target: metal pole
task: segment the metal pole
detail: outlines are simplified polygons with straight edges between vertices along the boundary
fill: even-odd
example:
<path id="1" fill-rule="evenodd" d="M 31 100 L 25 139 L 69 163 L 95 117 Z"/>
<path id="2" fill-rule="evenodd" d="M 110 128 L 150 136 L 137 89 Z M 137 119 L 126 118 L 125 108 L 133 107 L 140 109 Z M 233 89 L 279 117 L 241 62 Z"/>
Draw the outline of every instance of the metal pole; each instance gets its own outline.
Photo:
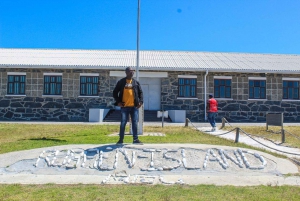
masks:
<path id="1" fill-rule="evenodd" d="M 162 127 L 164 127 L 164 110 L 162 110 Z"/>
<path id="2" fill-rule="evenodd" d="M 222 121 L 222 127 L 220 128 L 224 128 L 225 126 L 225 118 L 223 116 Z"/>
<path id="3" fill-rule="evenodd" d="M 164 127 L 164 112 L 163 105 L 161 106 L 162 108 L 162 127 Z"/>
<path id="4" fill-rule="evenodd" d="M 138 4 L 137 17 L 137 51 L 136 66 L 136 78 L 138 82 L 139 80 L 139 47 L 140 43 L 139 45 L 140 41 L 139 42 L 140 38 L 139 37 L 140 33 L 140 29 L 139 31 L 140 27 L 139 28 L 140 24 L 140 0 L 138 0 Z"/>
<path id="5" fill-rule="evenodd" d="M 207 101 L 207 94 L 206 87 L 207 89 L 206 80 L 208 74 L 208 70 L 207 69 L 204 77 L 204 118 L 206 122 L 207 118 L 206 111 Z"/>
<path id="6" fill-rule="evenodd" d="M 238 143 L 239 139 L 239 134 L 240 128 L 238 126 L 236 129 L 236 134 L 235 143 Z"/>
<path id="7" fill-rule="evenodd" d="M 136 78 L 138 82 L 139 80 L 139 54 L 140 36 L 140 0 L 138 0 L 137 20 L 137 50 L 136 67 Z M 143 134 L 143 126 L 144 110 L 144 106 L 142 105 L 139 109 L 139 117 L 138 130 L 138 134 L 141 135 Z"/>
<path id="8" fill-rule="evenodd" d="M 285 143 L 285 133 L 284 129 L 281 129 L 282 139 L 282 143 Z"/>
<path id="9" fill-rule="evenodd" d="M 188 118 L 186 118 L 185 123 L 185 127 L 188 127 Z"/>

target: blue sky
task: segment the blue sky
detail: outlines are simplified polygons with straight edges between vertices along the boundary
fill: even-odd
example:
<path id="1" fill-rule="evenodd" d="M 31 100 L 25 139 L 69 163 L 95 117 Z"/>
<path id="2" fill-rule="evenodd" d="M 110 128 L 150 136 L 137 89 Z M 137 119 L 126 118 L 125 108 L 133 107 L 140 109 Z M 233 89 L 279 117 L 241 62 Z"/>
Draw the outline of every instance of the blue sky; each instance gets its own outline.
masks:
<path id="1" fill-rule="evenodd" d="M 203 51 L 208 52 L 238 52 L 288 54 L 300 54 L 300 0 L 141 0 L 140 31 L 140 50 L 147 50 Z M 137 0 L 0 0 L 0 48 L 33 48 L 78 49 L 105 49 L 136 50 L 137 12 Z"/>

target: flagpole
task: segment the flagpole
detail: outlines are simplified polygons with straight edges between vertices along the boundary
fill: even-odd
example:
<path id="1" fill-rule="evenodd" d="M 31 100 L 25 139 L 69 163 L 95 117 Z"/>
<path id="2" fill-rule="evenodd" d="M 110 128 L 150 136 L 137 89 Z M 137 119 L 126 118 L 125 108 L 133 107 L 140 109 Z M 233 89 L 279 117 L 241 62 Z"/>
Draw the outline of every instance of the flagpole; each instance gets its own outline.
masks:
<path id="1" fill-rule="evenodd" d="M 140 42 L 140 0 L 138 0 L 138 4 L 137 19 L 137 50 L 136 67 L 136 78 L 138 82 L 139 80 L 139 62 Z M 138 130 L 138 134 L 141 135 L 143 134 L 143 129 L 144 111 L 144 105 L 142 105 L 139 109 L 139 117 Z"/>

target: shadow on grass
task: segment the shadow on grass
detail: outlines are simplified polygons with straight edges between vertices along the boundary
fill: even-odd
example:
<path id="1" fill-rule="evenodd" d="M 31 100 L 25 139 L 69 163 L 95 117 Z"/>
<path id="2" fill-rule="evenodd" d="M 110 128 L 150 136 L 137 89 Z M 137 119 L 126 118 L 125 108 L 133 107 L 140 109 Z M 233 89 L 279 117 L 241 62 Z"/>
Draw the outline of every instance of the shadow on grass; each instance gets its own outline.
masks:
<path id="1" fill-rule="evenodd" d="M 37 138 L 23 139 L 24 140 L 40 141 L 45 141 L 60 142 L 68 142 L 65 140 L 63 140 L 51 138 L 41 137 L 43 138 Z"/>

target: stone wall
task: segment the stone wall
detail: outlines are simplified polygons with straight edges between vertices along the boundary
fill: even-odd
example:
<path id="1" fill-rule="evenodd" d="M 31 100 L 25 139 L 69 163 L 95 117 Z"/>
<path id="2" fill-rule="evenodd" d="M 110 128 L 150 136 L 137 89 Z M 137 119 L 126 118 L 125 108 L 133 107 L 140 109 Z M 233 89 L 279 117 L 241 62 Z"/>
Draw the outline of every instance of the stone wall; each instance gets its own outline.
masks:
<path id="1" fill-rule="evenodd" d="M 116 82 L 110 82 L 109 71 L 107 70 L 103 70 L 97 69 L 93 70 L 71 69 L 63 69 L 65 70 L 57 69 L 19 69 L 13 68 L 9 69 L 0 69 L 0 85 L 1 89 L 0 93 L 0 97 L 7 96 L 7 72 L 26 72 L 26 88 L 25 92 L 26 96 L 31 97 L 46 97 L 43 95 L 44 79 L 43 73 L 62 73 L 62 98 L 77 98 L 80 94 L 80 73 L 99 73 L 99 81 L 100 79 L 99 88 L 99 96 L 102 97 L 108 92 L 113 90 L 112 86 L 114 87 Z"/>
<path id="2" fill-rule="evenodd" d="M 0 75 L 1 79 L 0 84 L 1 89 L 0 102 L 0 120 L 41 121 L 88 121 L 89 113 L 89 108 L 113 108 L 113 104 L 112 91 L 116 83 L 116 79 L 109 77 L 109 70 L 73 70 L 69 69 L 63 70 L 35 69 L 1 69 Z M 93 97 L 80 97 L 79 94 L 80 73 L 99 73 L 99 96 Z M 43 73 L 50 73 L 48 72 L 63 73 L 63 77 L 62 96 L 43 96 Z M 7 72 L 26 72 L 26 87 L 25 96 L 6 96 L 7 86 Z"/>
<path id="3" fill-rule="evenodd" d="M 70 69 L 60 70 L 62 69 L 16 69 L 18 68 L 6 69 L 1 68 L 0 73 L 0 120 L 12 120 L 29 121 L 33 120 L 40 121 L 88 121 L 88 113 L 90 108 L 113 108 L 114 101 L 112 97 L 112 92 L 116 83 L 119 78 L 109 76 L 109 70 L 102 70 L 96 69 L 92 70 Z M 282 77 L 300 78 L 300 75 L 263 74 L 247 73 L 209 73 L 207 76 L 207 94 L 214 92 L 213 84 L 214 76 L 232 76 L 232 99 L 217 99 L 219 103 L 218 122 L 223 117 L 232 122 L 245 122 L 249 121 L 254 122 L 258 121 L 263 122 L 268 112 L 275 113 L 284 113 L 284 120 L 291 122 L 298 122 L 300 111 L 300 101 L 282 101 Z M 161 80 L 161 103 L 164 110 L 186 110 L 187 117 L 194 122 L 203 122 L 205 117 L 204 102 L 204 78 L 205 72 L 186 72 L 168 72 L 168 77 Z M 99 73 L 99 96 L 93 97 L 80 97 L 79 94 L 80 73 Z M 7 96 L 7 72 L 26 72 L 26 96 Z M 43 96 L 43 73 L 52 73 L 63 73 L 63 83 L 62 96 Z M 197 75 L 197 97 L 193 99 L 178 99 L 178 75 Z M 266 77 L 267 84 L 267 88 L 266 92 L 267 96 L 267 100 L 249 100 L 248 81 L 248 77 Z"/>
<path id="4" fill-rule="evenodd" d="M 300 119 L 299 115 L 300 113 L 300 101 L 282 101 L 282 78 L 285 77 L 299 78 L 299 75 L 264 74 L 246 73 L 209 73 L 207 77 L 207 94 L 213 93 L 214 89 L 214 76 L 232 76 L 232 99 L 217 99 L 219 104 L 219 110 L 217 119 L 220 123 L 222 117 L 225 117 L 228 121 L 235 122 L 265 122 L 267 113 L 284 113 L 284 121 L 289 122 L 298 122 Z M 169 77 L 162 80 L 162 104 L 164 110 L 186 110 L 187 118 L 195 122 L 201 122 L 205 121 L 204 86 L 204 77 L 205 73 L 185 72 L 170 72 Z M 197 98 L 193 99 L 177 99 L 178 89 L 177 87 L 178 83 L 178 75 L 197 75 Z M 267 88 L 266 90 L 267 100 L 249 100 L 248 82 L 249 83 L 248 77 L 266 77 Z"/>
<path id="5" fill-rule="evenodd" d="M 6 97 L 4 98 L 0 98 L 0 120 L 6 120 L 29 121 L 88 121 L 89 115 L 89 108 L 105 108 L 109 107 L 107 103 L 107 99 L 103 98 L 54 98 L 46 97 L 48 98 L 32 97 Z"/>

